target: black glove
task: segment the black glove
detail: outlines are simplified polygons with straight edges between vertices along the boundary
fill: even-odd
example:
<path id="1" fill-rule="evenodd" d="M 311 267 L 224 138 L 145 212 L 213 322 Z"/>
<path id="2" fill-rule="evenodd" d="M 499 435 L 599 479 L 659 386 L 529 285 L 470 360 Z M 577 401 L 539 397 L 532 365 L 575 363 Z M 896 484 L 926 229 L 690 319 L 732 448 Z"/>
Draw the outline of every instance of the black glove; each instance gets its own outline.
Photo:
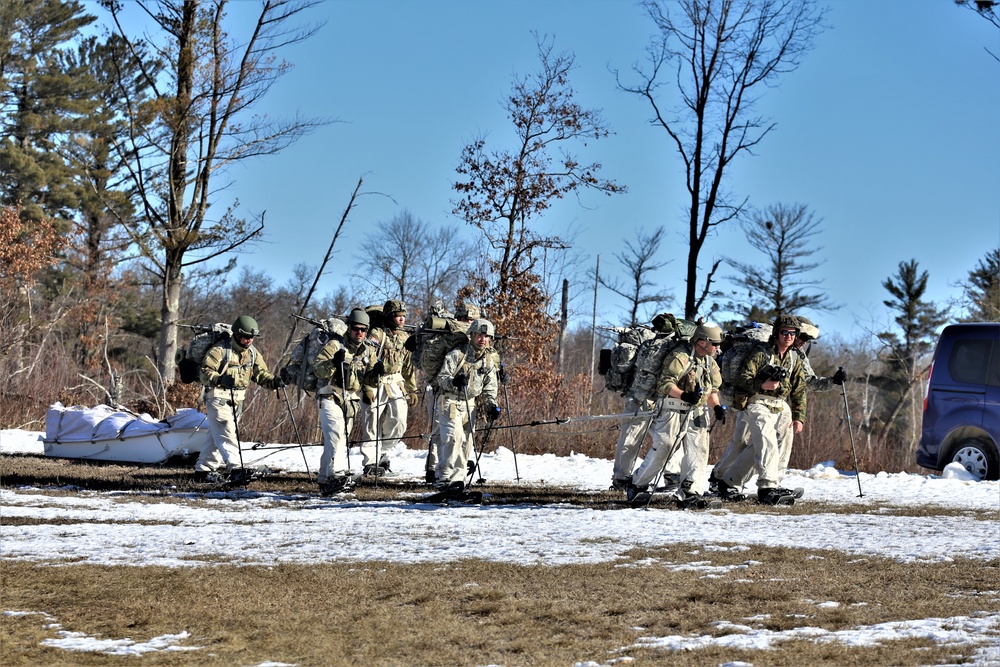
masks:
<path id="1" fill-rule="evenodd" d="M 486 420 L 490 423 L 494 422 L 501 414 L 501 410 L 499 406 L 495 405 L 491 405 L 486 407 L 485 412 L 485 416 Z"/>
<path id="2" fill-rule="evenodd" d="M 507 380 L 507 375 L 504 364 L 500 363 L 498 373 L 498 378 L 500 382 L 505 384 Z"/>
<path id="3" fill-rule="evenodd" d="M 460 372 L 452 378 L 452 384 L 456 389 L 460 389 L 465 388 L 468 384 L 468 375 L 464 373 Z"/>
<path id="4" fill-rule="evenodd" d="M 279 375 L 279 376 L 274 377 L 271 383 L 271 387 L 275 390 L 279 390 L 285 387 L 289 383 Z"/>
<path id="5" fill-rule="evenodd" d="M 847 378 L 846 373 L 843 367 L 840 367 L 836 373 L 832 377 L 832 383 L 839 385 L 843 385 Z"/>
<path id="6" fill-rule="evenodd" d="M 346 353 L 344 349 L 340 349 L 334 355 L 332 360 L 335 365 L 340 365 L 344 364 L 346 357 Z"/>
<path id="7" fill-rule="evenodd" d="M 703 391 L 700 388 L 694 391 L 686 391 L 681 394 L 680 399 L 685 402 L 691 404 L 696 404 L 701 399 Z"/>
<path id="8" fill-rule="evenodd" d="M 384 364 L 382 360 L 378 360 L 373 367 L 372 371 L 376 376 L 381 376 L 385 374 L 385 369 Z"/>
<path id="9" fill-rule="evenodd" d="M 722 405 L 714 406 L 714 415 L 717 422 L 725 423 L 726 421 L 727 408 Z"/>
<path id="10" fill-rule="evenodd" d="M 293 379 L 287 367 L 282 367 L 279 372 L 278 377 L 281 381 L 282 385 L 280 386 L 285 386 L 291 383 Z"/>
<path id="11" fill-rule="evenodd" d="M 231 375 L 221 375 L 218 380 L 218 387 L 226 389 L 235 389 L 235 377 Z"/>

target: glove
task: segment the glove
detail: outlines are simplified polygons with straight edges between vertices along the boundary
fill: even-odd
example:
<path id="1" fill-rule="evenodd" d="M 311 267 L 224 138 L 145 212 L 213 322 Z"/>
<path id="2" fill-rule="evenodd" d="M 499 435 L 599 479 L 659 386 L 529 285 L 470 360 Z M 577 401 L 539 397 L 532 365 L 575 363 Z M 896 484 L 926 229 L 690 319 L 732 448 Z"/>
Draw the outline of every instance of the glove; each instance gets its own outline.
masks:
<path id="1" fill-rule="evenodd" d="M 507 375 L 504 364 L 500 364 L 498 372 L 498 378 L 500 382 L 505 384 L 507 380 Z"/>
<path id="2" fill-rule="evenodd" d="M 361 401 L 366 405 L 371 405 L 375 401 L 376 393 L 375 389 L 371 387 L 365 386 L 362 392 L 362 396 Z"/>
<path id="3" fill-rule="evenodd" d="M 486 407 L 485 412 L 485 419 L 490 423 L 494 422 L 501 414 L 501 409 L 496 405 L 491 405 Z"/>
<path id="4" fill-rule="evenodd" d="M 218 387 L 226 389 L 235 389 L 235 377 L 231 375 L 221 375 L 218 380 Z"/>
<path id="5" fill-rule="evenodd" d="M 836 373 L 832 377 L 832 383 L 839 385 L 843 385 L 847 378 L 846 373 L 843 367 L 840 367 Z"/>
<path id="6" fill-rule="evenodd" d="M 406 401 L 408 406 L 412 407 L 417 405 L 419 398 L 418 394 L 414 392 L 415 393 L 410 393 L 406 395 Z"/>
<path id="7" fill-rule="evenodd" d="M 280 386 L 286 386 L 291 383 L 293 379 L 287 367 L 282 367 L 279 372 L 278 376 L 283 384 Z"/>
<path id="8" fill-rule="evenodd" d="M 703 392 L 700 388 L 694 391 L 686 391 L 681 394 L 680 399 L 686 403 L 695 404 L 700 400 Z"/>
<path id="9" fill-rule="evenodd" d="M 714 415 L 717 422 L 726 423 L 727 408 L 722 405 L 714 406 Z"/>
<path id="10" fill-rule="evenodd" d="M 378 360 L 373 367 L 372 371 L 376 376 L 381 376 L 385 374 L 385 369 L 384 364 L 382 360 Z"/>
<path id="11" fill-rule="evenodd" d="M 271 384 L 271 388 L 275 390 L 279 390 L 287 386 L 288 382 L 283 378 L 279 375 L 279 376 L 273 378 Z"/>
<path id="12" fill-rule="evenodd" d="M 344 349 L 340 349 L 335 354 L 332 360 L 335 365 L 343 365 L 345 361 L 346 357 L 346 353 Z"/>
<path id="13" fill-rule="evenodd" d="M 467 387 L 468 383 L 468 375 L 464 373 L 460 372 L 452 378 L 452 385 L 457 389 L 461 389 Z"/>

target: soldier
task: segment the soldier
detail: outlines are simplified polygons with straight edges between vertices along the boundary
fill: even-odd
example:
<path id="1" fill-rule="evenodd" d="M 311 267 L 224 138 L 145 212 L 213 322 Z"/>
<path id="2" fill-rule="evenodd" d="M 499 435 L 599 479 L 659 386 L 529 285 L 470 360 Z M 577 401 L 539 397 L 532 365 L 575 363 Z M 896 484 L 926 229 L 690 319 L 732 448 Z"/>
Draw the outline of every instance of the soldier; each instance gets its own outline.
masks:
<path id="1" fill-rule="evenodd" d="M 438 401 L 440 394 L 436 386 L 436 378 L 427 376 L 424 394 L 430 427 L 428 447 L 428 454 L 425 466 L 425 481 L 429 484 L 436 484 L 436 472 L 439 460 L 440 441 L 439 432 L 439 415 L 437 411 Z M 481 311 L 476 305 L 464 303 L 455 303 L 455 318 L 460 324 L 469 325 L 475 320 L 481 318 Z M 443 318 L 448 319 L 447 312 L 439 314 Z"/>
<path id="2" fill-rule="evenodd" d="M 469 343 L 462 348 L 454 349 L 447 354 L 436 380 L 439 397 L 437 401 L 440 441 L 440 456 L 437 465 L 435 486 L 450 493 L 461 493 L 465 488 L 465 478 L 470 470 L 469 461 L 474 451 L 474 438 L 476 418 L 481 411 L 490 423 L 500 415 L 500 409 L 497 405 L 498 375 L 495 352 L 490 345 L 496 334 L 493 324 L 487 319 L 475 319 L 468 329 Z"/>
<path id="3" fill-rule="evenodd" d="M 718 485 L 718 478 L 725 473 L 727 468 L 744 471 L 741 479 L 734 479 L 733 475 L 729 475 L 728 479 L 733 479 L 733 485 L 726 484 L 720 488 L 720 496 L 725 500 L 741 501 L 744 497 L 741 490 L 752 478 L 754 471 L 753 462 L 754 450 L 746 445 L 749 441 L 749 432 L 742 412 L 738 412 L 732 439 L 728 444 L 726 451 L 714 468 L 710 481 Z M 821 377 L 814 372 L 809 361 L 805 347 L 819 338 L 820 330 L 810 319 L 799 316 L 800 330 L 793 344 L 796 352 L 801 356 L 807 391 L 827 391 L 838 385 L 842 385 L 846 378 L 846 374 L 842 368 L 831 377 Z M 788 449 L 781 453 L 781 475 L 784 476 L 791 453 L 791 440 Z M 738 457 L 730 454 L 729 449 L 735 449 L 741 452 Z"/>
<path id="4" fill-rule="evenodd" d="M 758 476 L 758 501 L 767 504 L 778 504 L 794 497 L 791 490 L 780 487 L 784 474 L 782 459 L 790 450 L 794 434 L 802 432 L 806 411 L 806 381 L 801 356 L 794 348 L 795 340 L 802 328 L 796 316 L 780 315 L 775 319 L 768 347 L 759 346 L 747 354 L 740 367 L 735 381 L 737 396 L 745 400 L 744 416 L 747 439 L 735 437 L 714 470 L 720 497 L 735 499 L 742 484 L 751 474 L 749 457 L 742 454 L 746 448 L 753 448 L 752 465 Z"/>
<path id="5" fill-rule="evenodd" d="M 383 325 L 369 331 L 369 341 L 375 343 L 376 371 L 381 371 L 376 388 L 366 388 L 361 413 L 363 440 L 361 450 L 363 461 L 363 474 L 381 476 L 392 473 L 386 449 L 400 441 L 407 429 L 408 408 L 416 405 L 418 398 L 415 372 L 411 360 L 411 353 L 404 345 L 409 336 L 404 330 L 407 312 L 403 302 L 395 299 L 386 301 L 383 307 Z"/>
<path id="6" fill-rule="evenodd" d="M 323 447 L 318 474 L 318 480 L 321 492 L 328 495 L 348 490 L 355 485 L 357 479 L 350 471 L 348 437 L 361 400 L 361 393 L 365 386 L 375 387 L 377 382 L 376 359 L 373 349 L 365 343 L 370 320 L 368 314 L 360 308 L 354 308 L 348 317 L 348 330 L 346 339 L 332 338 L 317 355 L 314 370 L 317 380 L 317 400 L 323 437 Z"/>
<path id="7" fill-rule="evenodd" d="M 201 453 L 195 465 L 195 480 L 208 481 L 224 468 L 226 481 L 245 481 L 250 477 L 242 468 L 238 424 L 247 390 L 251 381 L 268 389 L 280 389 L 285 383 L 270 373 L 266 363 L 253 345 L 253 340 L 259 333 L 258 323 L 251 317 L 244 315 L 233 321 L 231 337 L 221 341 L 208 350 L 199 370 L 213 447 L 207 447 Z"/>
<path id="8" fill-rule="evenodd" d="M 718 420 L 725 421 L 725 409 L 720 402 L 718 390 L 722 383 L 720 370 L 714 356 L 722 340 L 722 331 L 718 326 L 708 323 L 699 325 L 693 334 L 689 344 L 682 344 L 664 358 L 659 376 L 656 406 L 659 412 L 652 425 L 653 444 L 641 466 L 636 470 L 627 490 L 629 500 L 633 500 L 638 493 L 646 490 L 655 480 L 678 446 L 683 447 L 678 498 L 682 506 L 695 507 L 705 501 L 702 497 L 708 489 L 706 472 L 709 447 L 710 407 Z"/>

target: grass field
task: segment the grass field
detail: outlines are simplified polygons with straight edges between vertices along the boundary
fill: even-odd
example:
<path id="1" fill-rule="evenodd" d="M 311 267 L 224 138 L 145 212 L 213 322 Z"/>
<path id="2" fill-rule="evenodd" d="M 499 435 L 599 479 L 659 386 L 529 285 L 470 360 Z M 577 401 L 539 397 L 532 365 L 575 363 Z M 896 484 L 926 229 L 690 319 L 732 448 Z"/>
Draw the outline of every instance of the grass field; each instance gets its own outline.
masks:
<path id="1" fill-rule="evenodd" d="M 0 616 L 4 665 L 121 665 L 123 659 L 158 665 L 613 665 L 881 665 L 988 664 L 974 638 L 977 618 L 995 623 L 980 639 L 997 648 L 1000 611 L 1000 562 L 965 559 L 923 563 L 821 550 L 745 545 L 690 544 L 679 534 L 669 547 L 629 549 L 612 562 L 530 566 L 475 559 L 420 563 L 378 561 L 240 566 L 222 562 L 203 567 L 134 567 L 64 563 L 56 566 L 1 559 L 2 610 L 37 613 Z M 86 489 L 112 492 L 172 488 L 184 492 L 194 488 L 185 469 L 84 465 L 35 457 L 1 456 L 0 486 L 44 497 L 67 497 Z M 629 515 L 614 494 L 575 495 L 562 489 L 487 487 L 493 497 L 526 505 L 560 503 Z M 91 638 L 144 641 L 187 632 L 171 645 L 191 650 L 157 650 L 136 659 L 96 651 L 74 652 L 54 643 L 62 630 Z M 995 512 L 958 512 L 930 507 L 875 508 L 917 518 L 943 514 L 957 521 L 996 521 Z M 253 481 L 250 490 L 304 493 L 312 491 L 307 480 L 290 477 Z M 2 526 L 57 527 L 73 523 L 60 516 L 26 519 L 0 515 Z M 358 502 L 392 500 L 409 486 L 359 487 Z M 196 494 L 163 493 L 149 496 L 148 502 L 202 504 Z M 849 511 L 836 506 L 802 503 L 787 510 L 798 515 Z M 757 510 L 737 504 L 725 511 L 737 514 Z M 925 628 L 936 623 L 938 637 Z"/>

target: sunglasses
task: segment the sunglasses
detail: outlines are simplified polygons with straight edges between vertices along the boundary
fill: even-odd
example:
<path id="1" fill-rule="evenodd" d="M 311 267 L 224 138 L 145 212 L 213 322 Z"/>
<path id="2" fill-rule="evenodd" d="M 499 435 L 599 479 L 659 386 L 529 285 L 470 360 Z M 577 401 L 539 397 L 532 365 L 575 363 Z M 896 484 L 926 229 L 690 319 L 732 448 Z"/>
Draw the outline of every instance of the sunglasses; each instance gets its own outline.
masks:
<path id="1" fill-rule="evenodd" d="M 779 334 L 783 336 L 796 336 L 798 332 L 794 330 L 780 330 Z"/>
<path id="2" fill-rule="evenodd" d="M 361 326 L 354 326 L 350 327 L 351 331 L 358 332 L 365 332 L 367 331 L 367 327 Z"/>

